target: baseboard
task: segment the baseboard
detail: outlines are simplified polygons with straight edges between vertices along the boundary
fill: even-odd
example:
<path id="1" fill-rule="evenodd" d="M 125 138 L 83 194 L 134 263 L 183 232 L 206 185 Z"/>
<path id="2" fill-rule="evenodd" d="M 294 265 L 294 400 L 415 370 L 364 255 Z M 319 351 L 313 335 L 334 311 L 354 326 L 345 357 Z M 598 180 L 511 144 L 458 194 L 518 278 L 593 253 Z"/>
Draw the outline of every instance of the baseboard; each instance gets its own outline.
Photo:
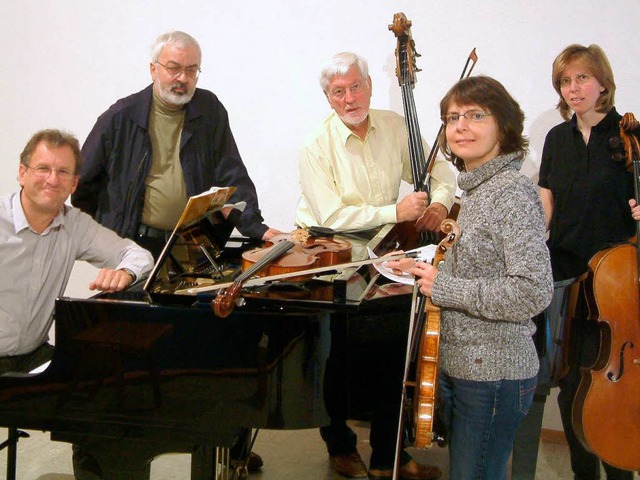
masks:
<path id="1" fill-rule="evenodd" d="M 540 437 L 542 442 L 556 444 L 566 444 L 566 438 L 563 431 L 542 428 Z"/>

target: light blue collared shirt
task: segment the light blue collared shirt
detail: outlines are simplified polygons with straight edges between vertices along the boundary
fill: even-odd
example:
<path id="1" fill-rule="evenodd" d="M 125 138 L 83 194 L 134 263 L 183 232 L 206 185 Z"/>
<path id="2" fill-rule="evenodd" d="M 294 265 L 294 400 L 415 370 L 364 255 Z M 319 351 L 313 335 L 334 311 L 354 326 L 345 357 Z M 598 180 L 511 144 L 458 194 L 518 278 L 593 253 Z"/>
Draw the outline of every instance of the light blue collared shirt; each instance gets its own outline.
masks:
<path id="1" fill-rule="evenodd" d="M 76 259 L 84 260 L 99 268 L 128 268 L 140 279 L 147 275 L 153 266 L 153 259 L 150 253 L 127 239 L 123 239 L 113 232 L 97 223 L 88 215 L 75 208 L 65 205 L 47 228 L 41 233 L 36 233 L 29 225 L 20 202 L 20 193 L 0 197 L 0 290 L 0 356 L 11 356 L 29 353 L 46 342 L 52 322 L 56 298 L 63 295 Z"/>

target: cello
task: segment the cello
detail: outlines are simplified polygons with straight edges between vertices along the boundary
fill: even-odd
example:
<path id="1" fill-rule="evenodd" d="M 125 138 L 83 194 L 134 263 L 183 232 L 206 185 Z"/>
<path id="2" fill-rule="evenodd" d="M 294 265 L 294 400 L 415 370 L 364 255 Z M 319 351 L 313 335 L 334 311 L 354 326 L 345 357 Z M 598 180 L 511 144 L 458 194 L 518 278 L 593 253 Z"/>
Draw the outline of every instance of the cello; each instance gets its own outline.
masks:
<path id="1" fill-rule="evenodd" d="M 573 405 L 572 418 L 576 434 L 585 447 L 607 463 L 623 470 L 640 470 L 640 299 L 639 278 L 640 252 L 637 241 L 640 230 L 640 222 L 636 222 L 636 239 L 598 252 L 589 262 L 589 272 L 584 285 L 591 319 L 597 320 L 601 329 L 600 352 L 593 366 L 582 370 L 582 378 Z M 626 113 L 620 122 L 620 137 L 623 141 L 628 170 L 633 170 L 634 180 L 635 200 L 640 203 L 640 143 L 637 136 L 629 131 L 639 126 L 632 114 Z"/>

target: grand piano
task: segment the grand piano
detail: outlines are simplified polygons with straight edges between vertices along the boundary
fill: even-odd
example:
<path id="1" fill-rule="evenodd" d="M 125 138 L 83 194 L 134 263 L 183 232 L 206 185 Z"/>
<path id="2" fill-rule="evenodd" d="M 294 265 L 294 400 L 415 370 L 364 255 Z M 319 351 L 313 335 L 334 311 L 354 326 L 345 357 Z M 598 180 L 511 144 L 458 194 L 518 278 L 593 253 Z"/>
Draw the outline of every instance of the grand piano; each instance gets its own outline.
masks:
<path id="1" fill-rule="evenodd" d="M 410 288 L 384 280 L 371 265 L 337 268 L 303 280 L 266 282 L 245 289 L 232 312 L 224 319 L 213 314 L 212 302 L 225 291 L 214 286 L 232 280 L 241 268 L 242 253 L 257 246 L 249 240 L 230 236 L 231 228 L 209 211 L 178 225 L 147 282 L 115 294 L 102 294 L 88 299 L 58 298 L 55 309 L 55 353 L 49 367 L 39 374 L 0 376 L 0 427 L 49 431 L 52 439 L 77 444 L 91 451 L 108 479 L 137 478 L 139 465 L 165 452 L 192 453 L 191 479 L 211 479 L 213 469 L 223 469 L 212 478 L 235 478 L 243 473 L 227 467 L 229 450 L 241 431 L 263 429 L 296 429 L 317 427 L 329 423 L 324 398 L 325 375 L 332 335 L 335 343 L 332 357 L 344 365 L 341 381 L 350 382 L 348 405 L 350 417 L 365 415 L 377 382 L 375 377 L 376 363 L 388 365 L 390 358 L 398 359 L 394 367 L 401 379 L 410 309 Z M 398 247 L 389 225 L 379 230 L 342 238 L 352 243 L 352 261 L 368 258 L 367 246 L 380 254 Z M 116 459 L 102 453 L 115 444 L 121 447 Z"/>

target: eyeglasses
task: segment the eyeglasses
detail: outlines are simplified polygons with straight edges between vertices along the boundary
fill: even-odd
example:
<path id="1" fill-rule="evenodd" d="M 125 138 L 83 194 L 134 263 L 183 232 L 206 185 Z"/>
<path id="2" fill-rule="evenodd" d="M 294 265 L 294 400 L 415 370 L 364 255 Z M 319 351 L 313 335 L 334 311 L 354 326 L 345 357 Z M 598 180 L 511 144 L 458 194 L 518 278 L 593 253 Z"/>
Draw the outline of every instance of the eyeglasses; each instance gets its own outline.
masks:
<path id="1" fill-rule="evenodd" d="M 491 113 L 476 109 L 472 109 L 467 111 L 463 113 L 450 113 L 440 118 L 445 125 L 456 125 L 460 117 L 464 117 L 466 120 L 473 122 L 479 122 L 484 121 L 485 117 L 492 116 Z"/>
<path id="2" fill-rule="evenodd" d="M 337 88 L 333 90 L 329 93 L 332 97 L 339 100 L 344 98 L 348 90 L 354 96 L 358 95 L 365 91 L 367 86 L 366 82 L 356 82 L 345 88 Z"/>
<path id="3" fill-rule="evenodd" d="M 162 66 L 171 77 L 176 78 L 181 75 L 183 71 L 188 78 L 194 79 L 198 78 L 198 77 L 201 72 L 200 68 L 196 66 L 183 67 L 178 65 L 171 65 L 167 66 L 159 62 L 155 62 Z"/>
<path id="4" fill-rule="evenodd" d="M 32 170 L 37 178 L 42 179 L 48 179 L 53 173 L 57 174 L 57 175 L 60 180 L 67 181 L 74 177 L 75 173 L 70 171 L 66 169 L 55 169 L 50 167 L 44 166 L 32 167 L 25 165 L 26 168 Z"/>
<path id="5" fill-rule="evenodd" d="M 578 85 L 583 85 L 590 81 L 593 76 L 585 73 L 578 73 L 573 79 L 569 77 L 562 77 L 560 80 L 560 87 L 566 87 L 570 86 L 573 80 Z"/>

